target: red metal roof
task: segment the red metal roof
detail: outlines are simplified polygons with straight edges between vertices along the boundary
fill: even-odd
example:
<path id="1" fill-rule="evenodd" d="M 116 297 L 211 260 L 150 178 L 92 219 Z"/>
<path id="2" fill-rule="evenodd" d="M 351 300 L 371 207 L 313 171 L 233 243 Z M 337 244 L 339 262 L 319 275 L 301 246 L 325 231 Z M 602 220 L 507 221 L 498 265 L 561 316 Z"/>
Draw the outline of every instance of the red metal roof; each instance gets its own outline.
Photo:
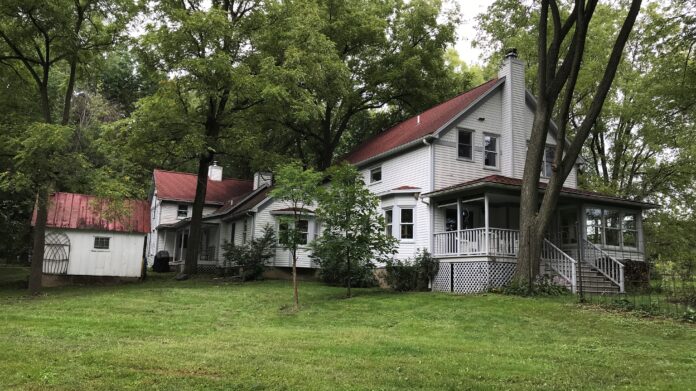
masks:
<path id="1" fill-rule="evenodd" d="M 521 187 L 523 182 L 522 179 L 508 177 L 500 175 L 491 175 L 440 189 L 424 194 L 424 196 L 435 196 L 450 193 L 470 187 L 474 185 L 487 183 L 492 184 L 506 185 L 516 187 Z M 643 207 L 650 208 L 658 207 L 658 205 L 616 196 L 608 195 L 591 191 L 566 187 L 562 187 L 561 191 L 561 195 L 572 195 L 583 196 L 588 198 L 592 198 L 603 201 L 612 201 L 639 205 Z M 538 187 L 541 190 L 546 189 L 547 183 L 539 182 Z"/>
<path id="2" fill-rule="evenodd" d="M 159 170 L 154 170 L 154 180 L 157 197 L 161 199 L 175 201 L 194 202 L 197 182 L 197 174 Z M 252 191 L 253 185 L 251 180 L 229 179 L 226 178 L 221 181 L 213 181 L 208 178 L 205 202 L 207 204 L 223 205 L 231 199 L 237 198 Z"/>
<path id="3" fill-rule="evenodd" d="M 47 227 L 58 228 L 81 229 L 121 232 L 137 232 L 145 234 L 150 231 L 150 208 L 148 202 L 144 200 L 125 200 L 125 215 L 121 216 L 109 210 L 109 201 L 92 195 L 57 192 L 51 195 L 48 212 Z M 36 224 L 36 210 L 33 211 L 32 226 Z M 111 217 L 106 216 L 110 214 L 115 214 Z"/>
<path id="4" fill-rule="evenodd" d="M 418 187 L 407 185 L 403 185 L 405 186 L 400 186 L 396 188 L 392 189 L 395 190 L 417 190 L 421 189 Z"/>
<path id="5" fill-rule="evenodd" d="M 369 139 L 345 156 L 345 160 L 353 164 L 358 163 L 433 133 L 469 106 L 494 87 L 498 79 L 492 79 L 485 83 L 425 111 L 400 123 L 385 131 L 380 133 Z"/>

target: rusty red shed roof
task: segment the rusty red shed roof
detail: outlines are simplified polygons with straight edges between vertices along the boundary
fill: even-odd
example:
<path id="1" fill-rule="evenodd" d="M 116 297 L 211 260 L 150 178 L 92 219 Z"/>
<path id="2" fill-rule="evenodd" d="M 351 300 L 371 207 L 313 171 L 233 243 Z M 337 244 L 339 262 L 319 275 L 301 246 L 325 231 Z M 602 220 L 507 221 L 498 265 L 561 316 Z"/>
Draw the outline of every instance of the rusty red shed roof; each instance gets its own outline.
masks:
<path id="1" fill-rule="evenodd" d="M 155 169 L 154 172 L 154 183 L 158 198 L 173 201 L 193 202 L 195 197 L 197 178 L 196 174 L 180 172 L 167 171 Z M 213 181 L 208 178 L 205 202 L 206 204 L 219 205 L 223 205 L 231 199 L 237 198 L 251 192 L 253 185 L 251 180 L 232 179 L 226 178 L 221 181 Z"/>
<path id="2" fill-rule="evenodd" d="M 56 228 L 94 230 L 118 232 L 136 232 L 145 234 L 150 231 L 150 208 L 147 201 L 129 199 L 124 201 L 125 209 L 121 212 L 114 213 L 118 208 L 110 210 L 109 205 L 110 201 L 91 195 L 59 192 L 51 195 L 49 202 L 49 206 L 47 222 L 47 227 Z M 33 211 L 32 226 L 36 224 L 36 210 Z"/>
<path id="3" fill-rule="evenodd" d="M 434 133 L 461 112 L 468 108 L 480 98 L 496 86 L 499 79 L 493 79 L 457 96 L 439 104 L 388 129 L 367 140 L 344 157 L 349 163 L 356 164 Z"/>

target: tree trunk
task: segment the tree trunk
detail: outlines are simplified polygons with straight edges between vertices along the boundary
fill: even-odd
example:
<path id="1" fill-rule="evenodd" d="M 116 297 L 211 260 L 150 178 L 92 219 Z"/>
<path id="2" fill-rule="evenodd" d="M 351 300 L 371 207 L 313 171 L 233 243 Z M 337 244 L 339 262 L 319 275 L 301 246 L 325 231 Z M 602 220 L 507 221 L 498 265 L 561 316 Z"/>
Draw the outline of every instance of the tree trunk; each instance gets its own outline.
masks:
<path id="1" fill-rule="evenodd" d="M 189 226 L 188 246 L 186 252 L 183 274 L 195 274 L 197 271 L 197 266 L 201 240 L 202 224 L 202 219 L 203 211 L 207 189 L 208 175 L 209 166 L 214 156 L 211 152 L 205 152 L 199 159 L 196 192 L 192 212 L 191 220 Z"/>
<path id="2" fill-rule="evenodd" d="M 37 214 L 33 235 L 33 246 L 30 273 L 28 285 L 28 292 L 32 295 L 37 295 L 41 293 L 42 287 L 42 278 L 43 274 L 42 270 L 43 264 L 45 245 L 45 233 L 47 222 L 49 189 L 46 187 L 41 187 L 37 193 L 37 198 L 36 202 Z"/>
<path id="3" fill-rule="evenodd" d="M 297 270 L 297 246 L 295 245 L 292 250 L 292 255 L 293 261 L 292 268 L 293 290 L 293 296 L 294 308 L 296 311 L 299 310 L 299 295 L 298 291 Z"/>
<path id="4" fill-rule="evenodd" d="M 346 252 L 347 270 L 347 296 L 348 298 L 352 297 L 351 284 L 351 266 L 350 255 L 350 251 L 348 248 Z"/>

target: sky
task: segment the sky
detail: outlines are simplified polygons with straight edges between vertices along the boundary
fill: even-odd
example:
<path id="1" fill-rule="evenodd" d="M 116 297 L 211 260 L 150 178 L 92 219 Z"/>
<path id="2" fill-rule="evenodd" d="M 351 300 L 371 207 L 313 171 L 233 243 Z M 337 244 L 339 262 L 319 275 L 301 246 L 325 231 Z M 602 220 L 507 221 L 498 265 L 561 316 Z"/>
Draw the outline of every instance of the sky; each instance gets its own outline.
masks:
<path id="1" fill-rule="evenodd" d="M 452 0 L 459 3 L 462 22 L 457 30 L 458 39 L 455 48 L 458 52 L 461 58 L 469 64 L 483 64 L 480 58 L 481 50 L 476 48 L 471 48 L 471 43 L 475 37 L 476 32 L 475 30 L 476 22 L 474 18 L 480 13 L 484 12 L 494 0 Z"/>

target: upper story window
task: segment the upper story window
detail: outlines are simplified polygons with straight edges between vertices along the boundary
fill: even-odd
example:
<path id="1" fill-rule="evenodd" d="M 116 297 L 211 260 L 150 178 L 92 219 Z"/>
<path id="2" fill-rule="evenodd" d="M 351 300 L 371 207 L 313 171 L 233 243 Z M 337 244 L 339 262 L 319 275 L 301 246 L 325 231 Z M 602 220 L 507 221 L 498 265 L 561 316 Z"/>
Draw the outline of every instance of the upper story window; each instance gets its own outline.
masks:
<path id="1" fill-rule="evenodd" d="M 414 210 L 410 208 L 400 208 L 400 214 L 401 219 L 400 222 L 400 237 L 403 241 L 403 239 L 414 239 Z"/>
<path id="2" fill-rule="evenodd" d="M 108 250 L 110 247 L 110 238 L 108 237 L 101 237 L 97 236 L 95 237 L 94 238 L 94 244 L 93 248 L 95 249 L 102 250 Z"/>
<path id="3" fill-rule="evenodd" d="M 461 158 L 471 160 L 473 156 L 473 134 L 471 131 L 461 130 L 458 133 L 458 157 Z"/>
<path id="4" fill-rule="evenodd" d="M 484 165 L 487 167 L 498 168 L 499 150 L 499 137 L 492 135 L 484 135 Z"/>
<path id="5" fill-rule="evenodd" d="M 184 204 L 180 204 L 178 205 L 177 214 L 177 218 L 186 218 L 188 215 L 188 205 Z"/>
<path id="6" fill-rule="evenodd" d="M 384 214 L 386 226 L 386 234 L 390 236 L 393 236 L 393 210 L 391 209 L 387 209 L 389 210 L 385 210 L 385 214 Z"/>
<path id="7" fill-rule="evenodd" d="M 382 178 L 382 171 L 381 167 L 377 167 L 370 170 L 370 184 L 374 183 L 381 182 Z"/>
<path id="8" fill-rule="evenodd" d="M 552 176 L 553 170 L 553 163 L 555 156 L 555 146 L 545 146 L 542 164 L 542 170 L 541 175 L 548 178 Z"/>

